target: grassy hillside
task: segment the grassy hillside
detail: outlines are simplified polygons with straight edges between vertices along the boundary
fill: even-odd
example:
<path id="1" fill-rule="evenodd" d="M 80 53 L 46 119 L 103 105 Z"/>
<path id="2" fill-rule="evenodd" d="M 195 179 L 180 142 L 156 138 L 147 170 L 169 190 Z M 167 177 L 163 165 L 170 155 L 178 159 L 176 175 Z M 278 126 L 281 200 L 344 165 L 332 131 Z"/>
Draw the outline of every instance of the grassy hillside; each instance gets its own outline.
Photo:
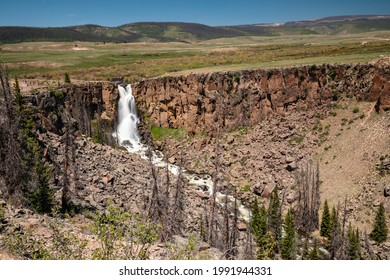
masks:
<path id="1" fill-rule="evenodd" d="M 81 41 L 104 42 L 137 42 L 141 41 L 150 42 L 190 42 L 221 38 L 243 36 L 266 36 L 299 35 L 320 34 L 324 35 L 351 34 L 366 32 L 385 30 L 390 30 L 390 16 L 349 16 L 345 17 L 336 17 L 313 20 L 284 23 L 285 24 L 259 24 L 215 27 L 194 23 L 172 22 L 147 22 L 133 23 L 115 27 L 107 27 L 96 25 L 86 25 L 66 27 L 47 28 L 25 27 L 0 27 L 0 44 L 37 41 Z"/>

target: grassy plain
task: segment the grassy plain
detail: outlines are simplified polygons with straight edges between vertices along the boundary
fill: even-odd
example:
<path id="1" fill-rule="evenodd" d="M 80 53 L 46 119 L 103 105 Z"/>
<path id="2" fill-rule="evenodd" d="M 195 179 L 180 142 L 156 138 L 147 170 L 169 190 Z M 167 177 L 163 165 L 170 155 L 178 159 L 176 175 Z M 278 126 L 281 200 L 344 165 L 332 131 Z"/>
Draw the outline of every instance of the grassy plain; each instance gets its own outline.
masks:
<path id="1" fill-rule="evenodd" d="M 0 45 L 0 60 L 6 62 L 12 75 L 22 78 L 62 80 L 66 71 L 73 80 L 109 80 L 114 77 L 123 77 L 129 82 L 164 75 L 175 75 L 198 72 L 223 71 L 311 64 L 363 62 L 367 62 L 390 54 L 390 31 L 377 31 L 350 35 L 309 35 L 258 37 L 243 37 L 216 39 L 195 43 L 127 43 L 117 44 L 113 43 L 69 42 L 38 42 Z"/>

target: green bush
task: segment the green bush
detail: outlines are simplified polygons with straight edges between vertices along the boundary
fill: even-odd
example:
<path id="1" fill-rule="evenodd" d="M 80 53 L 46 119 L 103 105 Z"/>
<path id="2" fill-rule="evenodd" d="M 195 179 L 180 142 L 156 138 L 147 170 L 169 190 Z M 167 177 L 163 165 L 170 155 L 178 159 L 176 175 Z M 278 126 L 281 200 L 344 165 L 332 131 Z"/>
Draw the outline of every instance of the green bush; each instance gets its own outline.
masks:
<path id="1" fill-rule="evenodd" d="M 110 203 L 108 210 L 104 213 L 99 213 L 94 216 L 92 227 L 93 231 L 98 237 L 100 244 L 100 248 L 96 249 L 93 254 L 94 259 L 112 260 L 113 259 L 122 259 L 143 260 L 148 259 L 150 246 L 158 239 L 158 226 L 153 224 L 148 220 L 143 218 L 141 215 L 123 211 L 118 207 Z"/>
<path id="2" fill-rule="evenodd" d="M 23 257 L 25 259 L 40 260 L 44 260 L 49 259 L 49 251 L 45 247 L 43 242 L 36 239 L 34 235 L 30 230 L 24 231 L 17 226 L 12 226 L 4 235 L 4 245 L 12 254 Z"/>
<path id="3" fill-rule="evenodd" d="M 57 101 L 60 101 L 64 99 L 64 95 L 63 92 L 62 92 L 59 90 L 55 90 L 54 89 L 53 94 Z"/>
<path id="4" fill-rule="evenodd" d="M 168 259 L 173 260 L 190 260 L 194 259 L 194 253 L 197 247 L 197 245 L 199 241 L 196 235 L 191 235 L 188 239 L 187 243 L 179 245 L 173 244 L 168 244 L 166 245 L 168 252 Z"/>
<path id="5" fill-rule="evenodd" d="M 70 78 L 67 72 L 66 74 L 65 72 L 64 77 L 64 82 L 67 83 L 71 83 Z"/>

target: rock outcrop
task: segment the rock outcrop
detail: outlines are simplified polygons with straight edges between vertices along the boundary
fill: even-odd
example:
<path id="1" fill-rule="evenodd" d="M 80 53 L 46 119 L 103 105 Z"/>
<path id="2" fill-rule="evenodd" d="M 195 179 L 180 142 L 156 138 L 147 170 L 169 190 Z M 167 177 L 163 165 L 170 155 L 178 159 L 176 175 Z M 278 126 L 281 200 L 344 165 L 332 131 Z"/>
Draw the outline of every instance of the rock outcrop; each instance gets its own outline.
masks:
<path id="1" fill-rule="evenodd" d="M 389 84 L 390 66 L 386 64 L 357 64 L 355 65 L 336 65 L 308 66 L 263 70 L 258 70 L 235 72 L 225 72 L 205 74 L 191 74 L 186 76 L 166 77 L 142 81 L 133 85 L 133 93 L 136 97 L 139 109 L 151 123 L 162 127 L 179 128 L 185 128 L 189 133 L 194 134 L 205 132 L 212 133 L 217 127 L 229 130 L 238 127 L 256 124 L 260 121 L 275 113 L 280 114 L 294 110 L 304 111 L 310 108 L 332 102 L 344 97 L 354 97 L 360 100 L 377 101 L 377 111 L 390 109 L 390 89 Z"/>

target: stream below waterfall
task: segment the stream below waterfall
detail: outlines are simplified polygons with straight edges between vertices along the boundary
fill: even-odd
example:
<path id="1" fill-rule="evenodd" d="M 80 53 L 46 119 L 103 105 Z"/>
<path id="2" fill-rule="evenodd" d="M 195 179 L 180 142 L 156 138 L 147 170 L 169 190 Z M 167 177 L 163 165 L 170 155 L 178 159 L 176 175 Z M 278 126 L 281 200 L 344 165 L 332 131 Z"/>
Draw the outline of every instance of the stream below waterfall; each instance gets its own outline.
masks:
<path id="1" fill-rule="evenodd" d="M 125 88 L 119 85 L 118 88 L 120 97 L 118 105 L 118 123 L 117 130 L 113 135 L 118 141 L 119 145 L 127 149 L 131 153 L 135 153 L 141 156 L 142 159 L 149 160 L 157 167 L 168 168 L 171 173 L 177 177 L 181 171 L 181 175 L 187 179 L 189 185 L 197 187 L 199 191 L 210 196 L 213 194 L 214 185 L 213 183 L 212 176 L 208 174 L 198 174 L 188 171 L 181 167 L 167 162 L 164 160 L 164 156 L 161 151 L 154 150 L 142 143 L 138 130 L 139 119 L 137 112 L 135 99 L 132 93 L 132 89 L 129 83 Z M 224 194 L 220 192 L 216 192 L 216 201 L 219 205 L 223 205 L 227 201 L 230 207 L 234 207 L 235 199 L 233 196 Z M 243 206 L 239 200 L 236 200 L 237 205 L 240 218 L 241 218 L 248 222 L 250 218 L 250 210 Z M 151 160 L 148 156 L 149 150 L 151 153 Z"/>

